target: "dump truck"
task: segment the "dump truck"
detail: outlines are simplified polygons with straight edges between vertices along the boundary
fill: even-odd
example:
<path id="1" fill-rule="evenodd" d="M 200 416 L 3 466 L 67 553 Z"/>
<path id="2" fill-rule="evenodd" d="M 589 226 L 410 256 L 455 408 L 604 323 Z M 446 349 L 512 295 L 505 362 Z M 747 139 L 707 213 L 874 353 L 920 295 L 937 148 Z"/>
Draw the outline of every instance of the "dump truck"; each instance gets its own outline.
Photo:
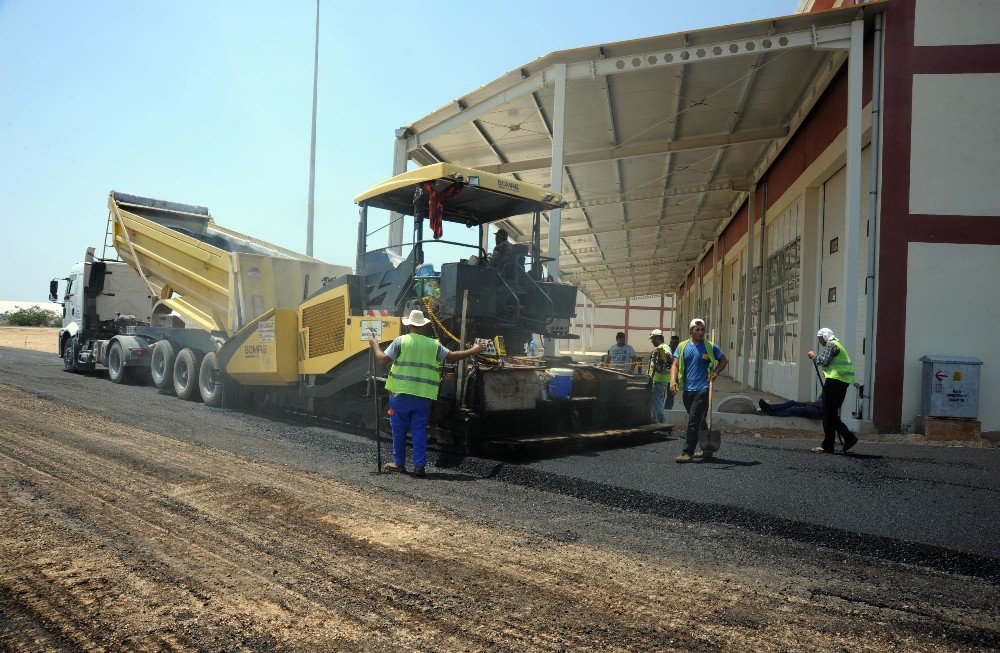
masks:
<path id="1" fill-rule="evenodd" d="M 547 278 L 540 243 L 542 214 L 560 205 L 561 198 L 540 187 L 460 166 L 437 164 L 398 175 L 357 196 L 359 215 L 355 268 L 325 263 L 219 226 L 205 207 L 112 192 L 108 199 L 110 235 L 119 258 L 142 280 L 152 304 L 147 314 L 110 322 L 103 314 L 91 322 L 107 324 L 98 331 L 61 334 L 60 349 L 68 370 L 107 365 L 112 381 L 122 383 L 148 376 L 159 390 L 214 406 L 249 405 L 316 415 L 370 429 L 387 427 L 385 380 L 369 350 L 369 337 L 386 344 L 404 332 L 400 319 L 416 307 L 426 312 L 441 343 L 455 350 L 477 340 L 490 344 L 488 351 L 474 359 L 443 366 L 441 391 L 432 411 L 429 436 L 442 448 L 471 453 L 506 447 L 603 440 L 622 441 L 654 431 L 647 416 L 652 387 L 648 378 L 573 363 L 569 358 L 522 356 L 523 345 L 533 337 L 570 338 L 570 321 L 576 310 L 576 287 Z M 368 249 L 370 208 L 412 216 L 413 235 L 406 258 L 386 248 Z M 533 216 L 531 241 L 514 244 L 504 262 L 495 261 L 482 246 L 487 225 L 525 213 Z M 441 244 L 470 248 L 470 256 L 442 263 L 437 271 L 425 261 L 425 250 Z M 443 239 L 444 227 L 479 230 L 479 246 Z M 549 393 L 554 368 L 572 376 L 572 393 Z M 434 237 L 425 238 L 425 225 L 430 225 Z"/>

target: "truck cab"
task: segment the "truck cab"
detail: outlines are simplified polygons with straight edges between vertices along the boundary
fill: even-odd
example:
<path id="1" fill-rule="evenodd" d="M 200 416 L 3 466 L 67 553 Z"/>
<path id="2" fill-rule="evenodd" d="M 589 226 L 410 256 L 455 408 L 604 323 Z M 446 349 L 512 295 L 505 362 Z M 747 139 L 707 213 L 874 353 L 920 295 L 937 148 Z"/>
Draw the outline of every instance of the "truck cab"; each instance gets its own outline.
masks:
<path id="1" fill-rule="evenodd" d="M 150 323 L 154 298 L 140 275 L 123 262 L 95 259 L 93 247 L 88 249 L 84 260 L 73 266 L 66 277 L 54 279 L 50 282 L 49 299 L 63 305 L 63 323 L 58 335 L 60 354 L 68 371 L 94 370 L 97 365 L 108 365 L 107 358 L 114 340 L 127 335 L 128 327 Z M 148 367 L 149 357 L 132 352 L 140 348 L 128 346 L 135 343 L 122 341 L 120 373 L 133 374 L 125 369 Z"/>

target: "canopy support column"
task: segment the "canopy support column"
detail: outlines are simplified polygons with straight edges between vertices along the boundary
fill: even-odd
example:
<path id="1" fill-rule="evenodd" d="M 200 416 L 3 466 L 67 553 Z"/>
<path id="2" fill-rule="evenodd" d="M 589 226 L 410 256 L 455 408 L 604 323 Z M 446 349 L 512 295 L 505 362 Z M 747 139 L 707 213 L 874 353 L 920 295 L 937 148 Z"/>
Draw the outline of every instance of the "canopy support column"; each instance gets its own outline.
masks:
<path id="1" fill-rule="evenodd" d="M 864 20 L 855 20 L 851 26 L 851 36 L 848 66 L 848 84 L 845 234 L 843 250 L 844 262 L 844 280 L 843 333 L 837 334 L 853 361 L 857 356 L 857 321 L 858 313 L 857 300 L 860 245 L 861 172 L 863 102 L 862 95 L 864 32 Z"/>
<path id="2" fill-rule="evenodd" d="M 551 192 L 561 196 L 563 188 L 563 171 L 566 106 L 567 65 L 558 63 L 554 68 L 554 80 L 555 90 L 552 132 Z M 552 260 L 548 264 L 548 273 L 554 281 L 559 281 L 559 260 L 561 236 L 561 208 L 556 207 L 549 212 L 549 256 Z M 546 340 L 545 353 L 550 356 L 555 354 L 555 341 L 551 338 Z"/>
<path id="3" fill-rule="evenodd" d="M 407 140 L 408 130 L 404 128 L 396 129 L 394 148 L 392 176 L 407 172 Z M 388 248 L 396 254 L 401 254 L 401 245 L 403 241 L 403 228 L 404 216 L 396 212 L 390 212 L 390 222 L 388 238 Z"/>
<path id="4" fill-rule="evenodd" d="M 742 356 L 741 390 L 746 390 L 748 387 L 751 340 L 751 314 L 754 248 L 754 225 L 756 209 L 756 184 L 753 184 L 750 189 L 747 207 L 747 217 L 748 225 L 747 234 L 746 263 L 743 303 L 743 316 L 742 323 L 743 327 L 741 352 Z"/>

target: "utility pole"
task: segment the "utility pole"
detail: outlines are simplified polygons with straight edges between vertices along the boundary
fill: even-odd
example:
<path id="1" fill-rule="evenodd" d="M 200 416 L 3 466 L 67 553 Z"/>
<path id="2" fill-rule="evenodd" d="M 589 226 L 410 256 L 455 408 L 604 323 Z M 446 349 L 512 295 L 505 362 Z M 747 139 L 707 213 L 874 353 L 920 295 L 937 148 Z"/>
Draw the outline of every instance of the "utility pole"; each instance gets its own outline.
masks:
<path id="1" fill-rule="evenodd" d="M 319 21 L 320 11 L 320 0 L 316 0 L 315 52 L 314 57 L 314 79 L 312 109 L 311 142 L 309 177 L 309 185 L 307 211 L 307 224 L 306 255 L 311 257 L 313 253 L 314 209 L 315 181 L 316 137 L 317 109 L 318 74 Z"/>

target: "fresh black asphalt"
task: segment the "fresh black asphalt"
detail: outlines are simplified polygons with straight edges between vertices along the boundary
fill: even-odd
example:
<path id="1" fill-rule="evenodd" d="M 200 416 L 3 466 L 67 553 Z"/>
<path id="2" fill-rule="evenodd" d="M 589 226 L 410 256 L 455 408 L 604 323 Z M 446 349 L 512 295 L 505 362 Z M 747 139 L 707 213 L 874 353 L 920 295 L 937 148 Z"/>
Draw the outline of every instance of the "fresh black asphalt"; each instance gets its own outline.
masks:
<path id="1" fill-rule="evenodd" d="M 812 454 L 815 436 L 800 440 L 729 436 L 714 460 L 679 465 L 673 460 L 682 447 L 678 437 L 625 448 L 574 453 L 531 461 L 500 461 L 444 455 L 437 458 L 428 483 L 484 478 L 570 496 L 627 510 L 699 522 L 729 524 L 762 533 L 821 545 L 826 553 L 843 551 L 1000 580 L 1000 449 L 861 442 L 850 455 Z M 187 438 L 201 439 L 196 426 L 209 408 L 157 394 L 152 388 L 116 386 L 97 375 L 69 375 L 61 371 L 61 360 L 54 355 L 0 347 L 0 382 L 55 401 L 132 421 L 123 407 L 140 400 L 150 408 L 142 419 L 154 419 L 168 407 L 173 419 L 189 425 Z M 320 468 L 325 455 L 361 468 L 374 467 L 374 443 L 356 434 L 291 424 L 275 418 L 272 430 L 287 442 L 287 451 L 293 454 L 298 446 L 303 466 Z M 228 446 L 253 456 L 252 444 L 238 442 L 236 434 Z"/>

